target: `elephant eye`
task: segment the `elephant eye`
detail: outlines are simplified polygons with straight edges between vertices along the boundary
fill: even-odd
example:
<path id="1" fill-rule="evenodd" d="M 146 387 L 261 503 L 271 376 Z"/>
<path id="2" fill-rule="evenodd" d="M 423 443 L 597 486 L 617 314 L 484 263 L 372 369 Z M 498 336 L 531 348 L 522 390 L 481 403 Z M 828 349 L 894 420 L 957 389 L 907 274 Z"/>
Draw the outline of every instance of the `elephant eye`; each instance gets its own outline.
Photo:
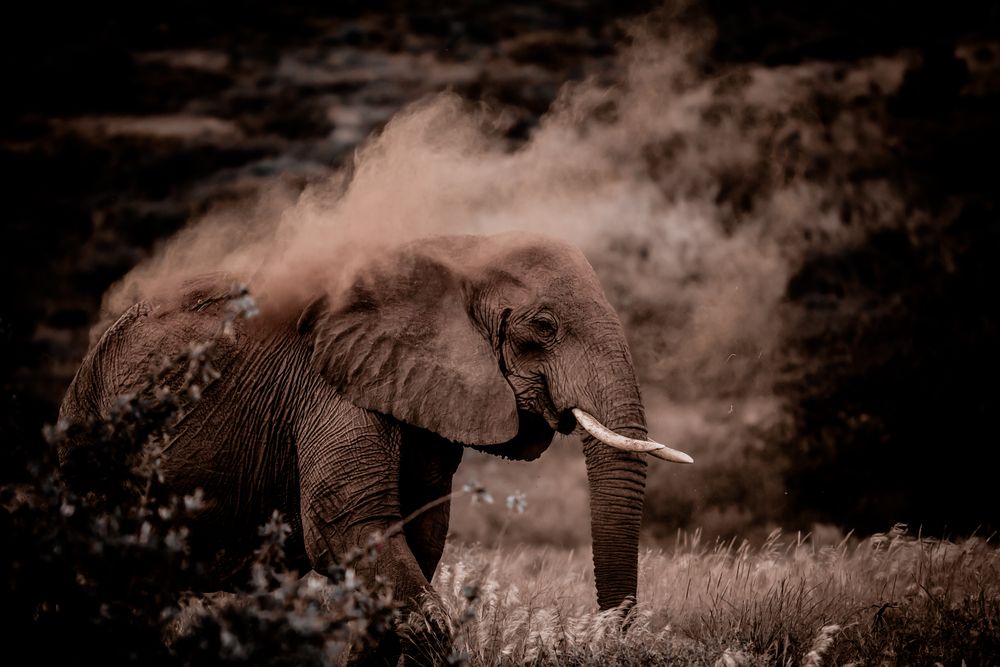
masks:
<path id="1" fill-rule="evenodd" d="M 530 319 L 530 324 L 532 328 L 540 337 L 548 339 L 554 337 L 557 331 L 557 325 L 553 317 L 546 313 L 539 313 Z"/>

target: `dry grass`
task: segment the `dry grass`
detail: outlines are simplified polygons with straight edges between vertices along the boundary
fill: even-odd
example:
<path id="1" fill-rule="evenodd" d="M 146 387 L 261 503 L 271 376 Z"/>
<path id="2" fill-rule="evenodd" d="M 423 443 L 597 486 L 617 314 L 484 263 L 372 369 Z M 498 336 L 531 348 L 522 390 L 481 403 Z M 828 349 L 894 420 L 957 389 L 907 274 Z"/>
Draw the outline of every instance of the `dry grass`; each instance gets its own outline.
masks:
<path id="1" fill-rule="evenodd" d="M 972 538 L 959 544 L 910 536 L 898 528 L 862 541 L 846 540 L 837 546 L 815 547 L 809 539 L 784 539 L 776 531 L 763 546 L 701 543 L 698 535 L 682 536 L 672 550 L 648 550 L 640 556 L 639 604 L 629 612 L 628 629 L 622 633 L 619 612 L 596 613 L 589 552 L 523 547 L 494 550 L 478 547 L 450 547 L 434 581 L 441 599 L 429 602 L 410 623 L 426 623 L 432 617 L 448 624 L 457 639 L 454 647 L 423 647 L 430 657 L 473 665 L 580 664 L 816 665 L 827 664 L 994 664 L 1000 654 L 1000 553 L 987 540 Z"/>

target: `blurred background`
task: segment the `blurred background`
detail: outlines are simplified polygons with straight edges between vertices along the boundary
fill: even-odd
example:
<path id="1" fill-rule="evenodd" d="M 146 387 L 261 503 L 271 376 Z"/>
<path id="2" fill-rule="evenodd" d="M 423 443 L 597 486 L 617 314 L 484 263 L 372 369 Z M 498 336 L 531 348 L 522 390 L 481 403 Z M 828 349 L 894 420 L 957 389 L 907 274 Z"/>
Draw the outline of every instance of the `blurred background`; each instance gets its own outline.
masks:
<path id="1" fill-rule="evenodd" d="M 7 92 L 1 109 L 0 172 L 4 174 L 0 310 L 0 482 L 21 479 L 84 353 L 106 290 L 186 225 L 210 214 L 245 210 L 276 189 L 293 194 L 335 178 L 350 180 L 356 152 L 374 132 L 390 157 L 405 149 L 416 174 L 425 152 L 489 167 L 507 156 L 527 155 L 553 186 L 558 204 L 521 193 L 519 182 L 491 184 L 518 193 L 471 229 L 492 230 L 523 214 L 537 228 L 579 239 L 623 319 L 637 365 L 652 436 L 695 456 L 695 467 L 650 461 L 645 527 L 649 545 L 673 540 L 678 530 L 701 529 L 708 538 L 759 537 L 774 529 L 813 531 L 821 541 L 884 530 L 899 521 L 936 535 L 989 534 L 1000 526 L 996 492 L 1000 363 L 1000 214 L 997 209 L 1000 144 L 1000 9 L 989 3 L 797 2 L 477 2 L 436 3 L 182 2 L 160 4 L 100 2 L 61 8 L 38 2 L 1 23 L 2 70 Z M 458 501 L 451 528 L 456 539 L 526 541 L 570 548 L 590 542 L 585 471 L 578 440 L 561 437 L 538 462 L 514 463 L 468 451 L 456 484 L 478 480 L 497 500 L 486 508 Z M 406 106 L 422 99 L 430 120 L 489 113 L 493 146 L 480 156 L 461 143 L 390 144 L 416 122 Z M 509 513 L 503 499 L 514 492 L 527 495 L 526 513 Z M 579 225 L 543 224 L 563 211 Z M 387 178 L 383 197 L 392 201 L 398 184 Z"/>

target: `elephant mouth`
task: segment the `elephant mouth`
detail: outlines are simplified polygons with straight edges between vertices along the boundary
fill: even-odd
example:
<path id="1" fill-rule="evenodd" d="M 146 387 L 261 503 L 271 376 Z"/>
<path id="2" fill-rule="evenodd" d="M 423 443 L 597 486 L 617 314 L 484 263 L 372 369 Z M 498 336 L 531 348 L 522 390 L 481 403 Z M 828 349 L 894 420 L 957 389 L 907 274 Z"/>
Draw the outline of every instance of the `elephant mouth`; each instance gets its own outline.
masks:
<path id="1" fill-rule="evenodd" d="M 483 446 L 473 446 L 473 449 L 512 460 L 528 461 L 537 459 L 550 445 L 555 433 L 545 417 L 525 410 L 518 409 L 519 428 L 515 437 L 508 441 L 500 444 Z"/>
<path id="2" fill-rule="evenodd" d="M 533 414 L 535 418 L 546 422 L 550 430 L 566 435 L 572 434 L 577 426 L 577 421 L 572 412 L 572 407 L 560 410 L 553 401 L 546 378 L 541 376 L 541 390 L 534 399 L 534 409 L 527 408 L 522 411 L 528 414 Z M 518 411 L 520 416 L 522 409 L 519 405 Z"/>
<path id="3" fill-rule="evenodd" d="M 555 430 L 564 435 L 570 435 L 576 430 L 578 423 L 576 418 L 573 413 L 572 409 L 568 409 L 560 412 L 555 426 Z"/>

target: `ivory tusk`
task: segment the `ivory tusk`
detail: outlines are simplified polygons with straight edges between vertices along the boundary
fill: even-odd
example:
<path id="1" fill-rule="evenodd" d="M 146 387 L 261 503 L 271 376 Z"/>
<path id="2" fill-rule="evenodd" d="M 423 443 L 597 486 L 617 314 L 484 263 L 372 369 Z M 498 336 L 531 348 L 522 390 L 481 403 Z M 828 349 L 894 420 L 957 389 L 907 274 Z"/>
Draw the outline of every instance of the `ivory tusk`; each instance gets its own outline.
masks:
<path id="1" fill-rule="evenodd" d="M 606 445 L 622 450 L 646 453 L 666 461 L 689 464 L 694 460 L 687 454 L 651 440 L 638 440 L 615 433 L 606 427 L 590 414 L 578 408 L 573 408 L 572 412 L 580 426 L 589 434 Z"/>

